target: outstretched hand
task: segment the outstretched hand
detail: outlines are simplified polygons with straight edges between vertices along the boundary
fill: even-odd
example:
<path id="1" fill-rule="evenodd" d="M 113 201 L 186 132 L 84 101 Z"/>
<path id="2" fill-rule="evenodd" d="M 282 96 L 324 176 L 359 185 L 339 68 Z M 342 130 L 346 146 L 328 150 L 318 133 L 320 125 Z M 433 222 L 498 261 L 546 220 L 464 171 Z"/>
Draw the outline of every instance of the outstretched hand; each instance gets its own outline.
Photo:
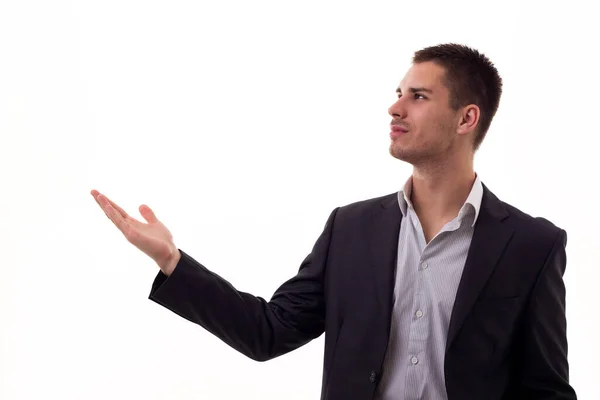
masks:
<path id="1" fill-rule="evenodd" d="M 153 211 L 146 205 L 141 205 L 139 208 L 140 213 L 148 223 L 144 223 L 137 220 L 129 215 L 119 206 L 102 194 L 96 190 L 92 190 L 91 194 L 107 216 L 122 233 L 128 241 L 154 260 L 158 265 L 164 274 L 170 275 L 179 261 L 181 255 L 178 249 L 175 245 L 170 231 L 156 217 Z"/>

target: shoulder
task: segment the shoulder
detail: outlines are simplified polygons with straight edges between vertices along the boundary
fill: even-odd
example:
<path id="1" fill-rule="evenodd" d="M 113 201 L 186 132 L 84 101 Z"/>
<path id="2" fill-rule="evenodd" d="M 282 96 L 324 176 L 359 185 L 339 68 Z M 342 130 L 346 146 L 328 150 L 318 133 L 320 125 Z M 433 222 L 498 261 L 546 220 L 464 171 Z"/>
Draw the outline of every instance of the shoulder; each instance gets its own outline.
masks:
<path id="1" fill-rule="evenodd" d="M 549 251 L 557 241 L 562 240 L 566 246 L 566 231 L 544 216 L 534 216 L 524 211 L 513 205 L 498 199 L 495 195 L 486 188 L 487 192 L 485 196 L 491 203 L 496 202 L 496 207 L 505 210 L 507 218 L 502 222 L 514 229 L 516 239 L 530 248 L 543 248 L 544 253 Z"/>
<path id="2" fill-rule="evenodd" d="M 363 215 L 380 210 L 383 208 L 398 207 L 398 192 L 394 192 L 389 194 L 357 201 L 342 205 L 338 207 L 338 215 L 342 215 L 346 216 L 353 215 Z"/>
<path id="3" fill-rule="evenodd" d="M 502 202 L 511 216 L 515 223 L 521 226 L 525 226 L 534 233 L 540 234 L 546 236 L 550 236 L 554 237 L 562 231 L 564 230 L 548 219 L 542 216 L 533 216 L 508 203 Z"/>

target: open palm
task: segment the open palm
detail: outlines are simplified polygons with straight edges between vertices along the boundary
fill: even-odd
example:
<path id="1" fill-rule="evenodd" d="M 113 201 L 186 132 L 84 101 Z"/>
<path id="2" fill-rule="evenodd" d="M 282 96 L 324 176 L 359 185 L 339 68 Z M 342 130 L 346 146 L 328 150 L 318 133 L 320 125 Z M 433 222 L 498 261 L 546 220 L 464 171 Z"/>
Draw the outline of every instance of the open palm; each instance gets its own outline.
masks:
<path id="1" fill-rule="evenodd" d="M 131 216 L 115 203 L 96 190 L 92 190 L 91 194 L 107 216 L 123 234 L 127 240 L 154 260 L 161 268 L 165 272 L 170 273 L 174 267 L 173 262 L 179 252 L 173 242 L 173 238 L 171 233 L 162 222 L 158 220 L 152 210 L 147 205 L 141 205 L 139 208 L 140 213 L 148 223 L 141 222 Z"/>

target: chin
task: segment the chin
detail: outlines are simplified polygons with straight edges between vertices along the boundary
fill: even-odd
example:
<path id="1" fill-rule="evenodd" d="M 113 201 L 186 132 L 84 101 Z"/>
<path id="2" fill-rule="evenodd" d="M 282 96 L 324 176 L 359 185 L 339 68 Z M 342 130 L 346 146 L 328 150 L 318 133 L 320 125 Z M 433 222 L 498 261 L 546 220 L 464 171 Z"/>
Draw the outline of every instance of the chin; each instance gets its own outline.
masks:
<path id="1" fill-rule="evenodd" d="M 402 148 L 398 148 L 398 146 L 392 143 L 389 148 L 389 152 L 392 157 L 405 161 L 411 158 L 411 152 L 406 149 Z"/>
<path id="2" fill-rule="evenodd" d="M 404 148 L 398 148 L 397 146 L 391 145 L 389 149 L 389 152 L 391 156 L 397 159 L 408 163 L 414 165 L 422 161 L 428 157 L 420 152 Z"/>

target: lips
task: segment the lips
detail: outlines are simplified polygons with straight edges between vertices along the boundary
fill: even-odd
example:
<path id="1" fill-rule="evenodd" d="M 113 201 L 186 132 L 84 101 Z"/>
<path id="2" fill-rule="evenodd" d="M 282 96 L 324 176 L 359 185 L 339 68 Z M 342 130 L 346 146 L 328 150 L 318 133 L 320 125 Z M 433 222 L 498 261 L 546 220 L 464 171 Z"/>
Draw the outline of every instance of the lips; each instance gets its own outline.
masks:
<path id="1" fill-rule="evenodd" d="M 408 132 L 408 129 L 405 128 L 398 125 L 391 125 L 391 131 L 393 132 L 397 132 L 404 133 Z"/>
<path id="2" fill-rule="evenodd" d="M 407 133 L 409 131 L 406 128 L 397 124 L 391 124 L 390 127 L 391 128 L 390 137 L 391 139 L 395 139 Z"/>

